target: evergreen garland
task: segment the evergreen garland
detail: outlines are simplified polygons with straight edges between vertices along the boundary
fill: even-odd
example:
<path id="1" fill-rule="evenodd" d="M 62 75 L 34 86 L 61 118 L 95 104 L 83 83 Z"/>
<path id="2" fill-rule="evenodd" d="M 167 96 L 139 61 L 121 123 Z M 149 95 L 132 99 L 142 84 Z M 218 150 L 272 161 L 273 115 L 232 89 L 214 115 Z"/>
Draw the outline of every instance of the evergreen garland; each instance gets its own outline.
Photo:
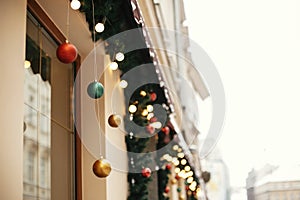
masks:
<path id="1" fill-rule="evenodd" d="M 92 16 L 92 0 L 80 0 L 81 4 L 80 12 L 84 13 L 92 36 L 94 30 L 93 17 L 95 17 L 95 22 L 105 22 L 105 30 L 101 33 L 95 33 L 95 38 L 91 37 L 94 42 L 100 39 L 106 40 L 106 53 L 110 55 L 111 60 L 115 59 L 114 57 L 117 52 L 125 52 L 125 60 L 118 62 L 119 68 L 122 72 L 124 74 L 135 67 L 144 64 L 150 64 L 150 67 L 154 69 L 153 60 L 150 56 L 148 47 L 147 46 L 141 29 L 141 25 L 136 23 L 133 14 L 130 0 L 123 1 L 117 0 L 94 0 L 95 16 Z M 128 155 L 128 163 L 129 171 L 141 172 L 144 167 L 148 166 L 151 161 L 150 154 L 133 154 L 130 152 L 139 153 L 143 153 L 148 144 L 149 138 L 139 137 L 147 132 L 136 132 L 132 126 L 132 122 L 144 127 L 149 124 L 149 120 L 142 116 L 140 112 L 143 109 L 149 104 L 167 104 L 163 89 L 159 84 L 150 84 L 139 89 L 143 89 L 147 93 L 147 97 L 141 98 L 136 92 L 129 97 L 125 89 L 125 102 L 131 104 L 137 101 L 139 102 L 138 106 L 139 110 L 133 117 L 133 122 L 130 120 L 130 115 L 127 114 L 124 118 L 125 128 L 128 134 L 125 138 Z M 147 186 L 151 180 L 151 177 L 147 178 L 140 173 L 128 173 L 129 195 L 127 199 L 130 200 L 148 200 L 148 191 Z M 169 170 L 164 170 L 162 169 L 158 171 L 159 200 L 167 200 L 170 199 L 164 196 L 164 190 L 168 182 L 168 178 Z M 158 138 L 157 149 L 159 149 L 166 145 L 163 132 L 158 132 Z M 149 98 L 149 93 L 154 92 L 157 94 L 157 100 L 151 102 Z M 123 31 L 137 29 L 132 36 Z M 175 133 L 172 131 L 170 136 L 172 140 Z M 112 37 L 120 33 L 122 33 L 121 37 Z M 128 49 L 137 49 L 137 50 L 128 51 Z M 159 155 L 156 157 L 160 157 L 163 155 Z M 134 48 L 130 45 L 135 45 Z M 158 161 L 157 163 L 162 163 Z"/>

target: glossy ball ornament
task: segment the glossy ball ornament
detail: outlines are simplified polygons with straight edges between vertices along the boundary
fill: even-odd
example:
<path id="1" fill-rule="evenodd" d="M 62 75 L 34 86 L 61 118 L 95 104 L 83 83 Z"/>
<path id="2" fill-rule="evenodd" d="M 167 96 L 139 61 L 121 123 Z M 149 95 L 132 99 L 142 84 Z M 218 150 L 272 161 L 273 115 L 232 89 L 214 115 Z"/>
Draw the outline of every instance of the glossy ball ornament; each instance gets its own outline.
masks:
<path id="1" fill-rule="evenodd" d="M 166 145 L 167 144 L 171 141 L 170 138 L 171 137 L 165 137 L 163 141 Z"/>
<path id="2" fill-rule="evenodd" d="M 177 183 L 177 180 L 176 179 L 172 179 L 171 181 L 171 185 L 172 183 L 173 185 Z"/>
<path id="3" fill-rule="evenodd" d="M 121 117 L 118 115 L 112 114 L 114 115 L 110 115 L 108 119 L 108 123 L 111 127 L 116 128 L 121 124 Z"/>
<path id="4" fill-rule="evenodd" d="M 157 118 L 156 117 L 152 117 L 149 121 L 151 122 L 149 123 L 152 123 L 157 122 Z"/>
<path id="5" fill-rule="evenodd" d="M 142 171 L 142 176 L 148 178 L 151 176 L 151 169 L 149 168 L 143 168 Z"/>
<path id="6" fill-rule="evenodd" d="M 166 168 L 167 170 L 171 170 L 172 166 L 169 162 L 167 165 L 166 163 Z"/>
<path id="7" fill-rule="evenodd" d="M 66 42 L 60 45 L 59 46 L 56 51 L 57 58 L 63 63 L 68 64 L 74 62 L 76 59 L 78 54 L 77 49 L 75 46 L 67 41 Z"/>
<path id="8" fill-rule="evenodd" d="M 151 94 L 150 92 L 150 99 L 151 101 L 155 101 L 157 98 L 157 97 L 156 93 L 152 92 Z"/>
<path id="9" fill-rule="evenodd" d="M 168 186 L 166 186 L 166 188 L 164 190 L 165 193 L 168 193 L 170 191 L 170 187 Z"/>
<path id="10" fill-rule="evenodd" d="M 170 132 L 170 128 L 167 126 L 163 127 L 161 130 L 164 134 L 168 135 Z"/>
<path id="11" fill-rule="evenodd" d="M 88 85 L 87 92 L 88 94 L 91 98 L 96 99 L 100 98 L 103 94 L 104 93 L 104 89 L 103 85 L 99 82 L 98 81 L 94 81 L 92 82 Z"/>
<path id="12" fill-rule="evenodd" d="M 180 188 L 181 187 L 177 188 L 177 192 L 179 193 L 183 190 Z"/>
<path id="13" fill-rule="evenodd" d="M 106 159 L 100 158 L 100 159 L 95 161 L 93 165 L 93 171 L 96 176 L 100 178 L 104 178 L 108 176 L 110 174 L 111 170 L 111 166 L 110 164 Z"/>
<path id="14" fill-rule="evenodd" d="M 155 132 L 155 128 L 153 126 L 149 125 L 147 125 L 146 128 L 147 132 L 151 134 L 153 134 Z"/>
<path id="15" fill-rule="evenodd" d="M 178 180 L 180 179 L 180 176 L 177 174 L 176 173 L 175 179 Z"/>
<path id="16" fill-rule="evenodd" d="M 184 200 L 185 199 L 184 195 L 180 195 L 179 200 Z"/>

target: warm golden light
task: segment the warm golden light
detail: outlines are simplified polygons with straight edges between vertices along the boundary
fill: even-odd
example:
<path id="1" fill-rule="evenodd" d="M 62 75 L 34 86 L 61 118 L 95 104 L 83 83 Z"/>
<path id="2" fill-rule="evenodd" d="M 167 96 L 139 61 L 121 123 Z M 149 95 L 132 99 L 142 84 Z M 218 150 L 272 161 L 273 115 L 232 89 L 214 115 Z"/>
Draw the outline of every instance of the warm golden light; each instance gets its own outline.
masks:
<path id="1" fill-rule="evenodd" d="M 186 173 L 186 177 L 190 177 L 193 176 L 193 172 L 191 171 L 190 171 Z"/>
<path id="2" fill-rule="evenodd" d="M 105 28 L 103 23 L 97 23 L 95 27 L 95 31 L 99 33 L 103 32 Z"/>
<path id="3" fill-rule="evenodd" d="M 147 111 L 149 112 L 153 112 L 154 109 L 152 105 L 147 105 Z"/>
<path id="4" fill-rule="evenodd" d="M 176 155 L 180 158 L 183 158 L 184 157 L 184 153 L 181 152 Z"/>
<path id="5" fill-rule="evenodd" d="M 176 172 L 174 173 L 179 173 L 180 172 L 180 168 L 178 168 L 176 167 L 174 171 Z"/>
<path id="6" fill-rule="evenodd" d="M 181 162 L 182 165 L 185 165 L 187 163 L 186 159 L 182 159 Z"/>
<path id="7" fill-rule="evenodd" d="M 24 68 L 26 69 L 30 68 L 31 64 L 31 62 L 27 60 L 25 60 L 24 63 Z"/>
<path id="8" fill-rule="evenodd" d="M 129 108 L 129 112 L 131 113 L 135 113 L 137 111 L 137 107 L 134 105 L 130 105 Z"/>
<path id="9" fill-rule="evenodd" d="M 174 151 L 177 151 L 179 147 L 178 145 L 174 145 L 173 148 Z"/>
<path id="10" fill-rule="evenodd" d="M 120 87 L 124 89 L 125 88 L 128 86 L 128 82 L 125 80 L 121 80 L 119 84 Z"/>
<path id="11" fill-rule="evenodd" d="M 173 164 L 176 166 L 178 166 L 180 164 L 179 160 L 175 160 L 174 162 L 173 160 Z"/>
<path id="12" fill-rule="evenodd" d="M 189 177 L 187 180 L 187 184 L 188 182 L 189 184 L 193 182 L 193 177 Z"/>
<path id="13" fill-rule="evenodd" d="M 151 124 L 152 126 L 153 127 L 157 129 L 160 129 L 162 126 L 161 122 L 155 122 Z"/>
<path id="14" fill-rule="evenodd" d="M 177 174 L 181 177 L 185 177 L 185 172 L 186 171 L 182 170 Z"/>
<path id="15" fill-rule="evenodd" d="M 72 0 L 71 3 L 71 8 L 74 10 L 78 10 L 80 8 L 81 4 L 79 0 Z"/>
<path id="16" fill-rule="evenodd" d="M 111 62 L 109 66 L 111 70 L 117 70 L 118 68 L 118 64 L 115 62 Z"/>
<path id="17" fill-rule="evenodd" d="M 148 114 L 148 113 L 147 109 L 144 109 L 141 114 L 143 116 L 147 116 Z"/>
<path id="18" fill-rule="evenodd" d="M 184 168 L 186 172 L 190 171 L 191 170 L 190 166 L 185 166 L 185 168 Z"/>
<path id="19" fill-rule="evenodd" d="M 149 120 L 154 117 L 154 113 L 149 113 L 147 116 L 148 121 Z"/>
<path id="20" fill-rule="evenodd" d="M 115 57 L 117 61 L 121 62 L 122 61 L 123 61 L 125 57 L 123 53 L 119 52 L 118 52 Z"/>
<path id="21" fill-rule="evenodd" d="M 140 90 L 140 95 L 143 96 L 143 97 L 147 95 L 147 93 L 146 92 L 142 90 L 141 92 Z"/>

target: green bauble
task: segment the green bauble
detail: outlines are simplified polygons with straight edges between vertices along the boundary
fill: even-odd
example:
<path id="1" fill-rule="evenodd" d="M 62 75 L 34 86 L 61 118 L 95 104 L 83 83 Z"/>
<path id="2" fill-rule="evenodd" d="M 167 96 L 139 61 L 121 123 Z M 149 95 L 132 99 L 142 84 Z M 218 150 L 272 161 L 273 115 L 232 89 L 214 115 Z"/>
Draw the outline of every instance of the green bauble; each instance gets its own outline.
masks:
<path id="1" fill-rule="evenodd" d="M 104 91 L 104 87 L 103 86 L 100 82 L 96 81 L 92 82 L 88 85 L 87 92 L 90 97 L 94 99 L 98 99 L 99 98 L 103 95 Z"/>
<path id="2" fill-rule="evenodd" d="M 180 193 L 182 191 L 181 188 L 177 188 L 177 192 Z"/>

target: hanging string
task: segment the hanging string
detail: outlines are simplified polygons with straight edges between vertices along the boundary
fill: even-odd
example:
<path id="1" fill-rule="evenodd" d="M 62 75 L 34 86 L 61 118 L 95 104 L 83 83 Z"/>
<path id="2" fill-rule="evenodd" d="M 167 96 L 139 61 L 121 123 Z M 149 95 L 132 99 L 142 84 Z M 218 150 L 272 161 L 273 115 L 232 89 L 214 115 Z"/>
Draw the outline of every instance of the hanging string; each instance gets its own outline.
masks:
<path id="1" fill-rule="evenodd" d="M 92 0 L 92 8 L 93 24 L 93 34 L 92 38 L 93 37 L 94 53 L 94 69 L 95 81 L 98 81 L 97 76 L 97 63 L 96 65 L 97 60 L 96 55 L 97 57 L 96 52 L 96 39 L 95 22 L 95 11 L 94 0 Z M 102 156 L 102 138 L 101 129 L 100 131 L 99 137 L 100 159 Z M 96 101 L 96 110 L 98 111 L 99 109 L 98 103 Z M 99 114 L 98 112 L 96 113 Z"/>
<path id="2" fill-rule="evenodd" d="M 66 41 L 70 40 L 69 39 L 69 35 L 70 23 L 70 16 L 69 18 L 70 12 L 70 5 L 68 1 L 67 2 L 67 25 L 66 23 L 67 29 L 67 34 Z"/>
<path id="3" fill-rule="evenodd" d="M 94 54 L 94 69 L 95 81 L 97 81 L 97 68 L 96 61 L 97 63 L 96 54 L 96 38 L 95 23 L 95 13 L 94 0 L 92 0 L 92 7 L 93 23 L 93 38 Z"/>

